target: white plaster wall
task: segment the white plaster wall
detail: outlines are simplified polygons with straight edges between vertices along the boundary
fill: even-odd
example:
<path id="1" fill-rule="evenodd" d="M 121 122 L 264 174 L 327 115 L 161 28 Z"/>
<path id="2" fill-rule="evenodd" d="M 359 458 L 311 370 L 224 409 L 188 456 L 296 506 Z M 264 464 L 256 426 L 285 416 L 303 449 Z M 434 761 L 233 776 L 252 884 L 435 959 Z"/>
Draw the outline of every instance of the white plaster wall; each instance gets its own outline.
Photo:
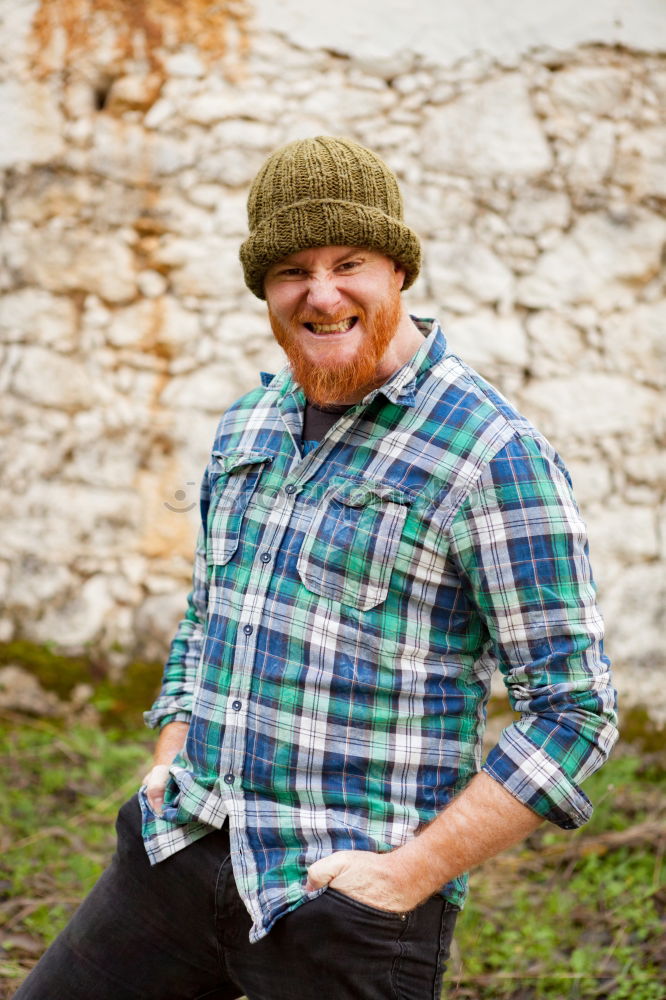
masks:
<path id="1" fill-rule="evenodd" d="M 398 67 L 408 53 L 441 65 L 448 65 L 478 53 L 502 62 L 514 62 L 523 54 L 537 47 L 564 49 L 581 44 L 620 45 L 648 51 L 658 50 L 666 44 L 666 4 L 661 0 L 479 0 L 427 0 L 415 3 L 411 0 L 337 0 L 333 3 L 305 3 L 301 0 L 257 0 L 255 7 L 257 28 L 281 33 L 300 46 L 311 49 L 324 48 L 341 52 L 362 60 L 397 61 Z"/>
<path id="2" fill-rule="evenodd" d="M 377 149 L 400 176 L 408 219 L 424 241 L 424 271 L 407 298 L 412 312 L 439 316 L 454 348 L 513 399 L 550 437 L 568 463 L 588 526 L 611 654 L 625 694 L 666 715 L 663 687 L 664 640 L 666 287 L 662 262 L 666 236 L 666 3 L 475 2 L 409 5 L 400 0 L 326 6 L 296 1 L 255 4 L 245 53 L 232 35 L 224 58 L 209 64 L 188 39 L 164 49 L 158 76 L 140 59 L 119 56 L 104 32 L 85 58 L 58 68 L 56 36 L 53 71 L 39 79 L 30 71 L 27 41 L 37 3 L 0 0 L 0 191 L 3 197 L 0 243 L 0 641 L 19 635 L 73 649 L 93 648 L 118 661 L 134 652 L 160 656 L 184 604 L 196 524 L 196 490 L 218 416 L 232 400 L 282 363 L 259 304 L 244 287 L 236 253 L 245 232 L 244 204 L 249 183 L 266 155 L 278 145 L 304 134 L 346 134 Z M 99 87 L 106 91 L 102 109 L 94 102 Z"/>

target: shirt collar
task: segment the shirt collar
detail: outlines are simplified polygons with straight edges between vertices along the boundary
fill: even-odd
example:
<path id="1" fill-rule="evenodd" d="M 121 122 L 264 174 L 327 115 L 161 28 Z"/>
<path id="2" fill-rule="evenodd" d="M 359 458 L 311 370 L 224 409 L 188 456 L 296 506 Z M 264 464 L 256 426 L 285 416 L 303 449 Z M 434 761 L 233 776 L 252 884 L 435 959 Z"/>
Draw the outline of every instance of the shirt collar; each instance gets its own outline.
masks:
<path id="1" fill-rule="evenodd" d="M 399 406 L 411 407 L 416 404 L 417 378 L 425 371 L 433 367 L 446 353 L 446 339 L 438 322 L 434 319 L 411 316 L 411 318 L 424 337 L 424 343 L 410 360 L 393 374 L 384 384 L 371 392 L 362 400 L 362 404 L 368 404 L 380 393 L 391 402 Z M 296 387 L 288 364 L 275 375 L 265 372 L 260 372 L 261 383 L 263 387 L 278 392 L 281 396 Z"/>
<path id="2" fill-rule="evenodd" d="M 424 337 L 424 342 L 408 362 L 399 369 L 381 386 L 371 392 L 363 399 L 363 403 L 370 403 L 380 392 L 388 400 L 396 405 L 411 407 L 416 405 L 417 378 L 425 371 L 429 370 L 446 352 L 446 342 L 438 322 L 433 319 L 412 316 L 410 317 Z"/>

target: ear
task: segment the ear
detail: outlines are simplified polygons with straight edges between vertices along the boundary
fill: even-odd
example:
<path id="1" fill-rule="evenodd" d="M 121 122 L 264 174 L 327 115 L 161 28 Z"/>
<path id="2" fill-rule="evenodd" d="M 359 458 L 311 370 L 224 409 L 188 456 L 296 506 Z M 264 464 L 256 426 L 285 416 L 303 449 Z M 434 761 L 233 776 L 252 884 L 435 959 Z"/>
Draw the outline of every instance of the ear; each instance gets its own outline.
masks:
<path id="1" fill-rule="evenodd" d="M 402 290 L 406 277 L 406 270 L 398 261 L 393 261 L 394 271 L 399 278 L 399 289 Z"/>

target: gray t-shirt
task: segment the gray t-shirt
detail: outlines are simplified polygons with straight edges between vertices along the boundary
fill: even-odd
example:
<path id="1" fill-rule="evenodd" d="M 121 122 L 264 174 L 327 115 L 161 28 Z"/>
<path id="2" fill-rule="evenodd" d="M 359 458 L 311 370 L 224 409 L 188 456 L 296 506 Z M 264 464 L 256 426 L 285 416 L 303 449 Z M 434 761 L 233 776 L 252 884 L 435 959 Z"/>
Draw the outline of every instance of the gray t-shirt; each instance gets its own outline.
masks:
<path id="1" fill-rule="evenodd" d="M 328 431 L 349 408 L 351 404 L 328 405 L 323 408 L 307 401 L 306 405 L 302 437 L 303 451 L 307 453 L 316 447 Z"/>

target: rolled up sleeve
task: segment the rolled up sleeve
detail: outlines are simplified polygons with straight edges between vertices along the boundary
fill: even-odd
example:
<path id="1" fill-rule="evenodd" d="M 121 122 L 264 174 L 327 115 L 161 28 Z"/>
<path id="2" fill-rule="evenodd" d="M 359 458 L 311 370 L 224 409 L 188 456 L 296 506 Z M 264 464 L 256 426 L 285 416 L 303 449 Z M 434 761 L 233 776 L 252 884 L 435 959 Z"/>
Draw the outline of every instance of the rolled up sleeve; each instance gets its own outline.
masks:
<path id="1" fill-rule="evenodd" d="M 532 811 L 564 828 L 577 828 L 589 819 L 593 807 L 579 785 L 605 761 L 617 737 L 615 692 L 611 682 L 610 663 L 603 651 L 603 627 L 589 561 L 586 532 L 565 471 L 555 453 L 535 437 L 515 437 L 491 461 L 455 515 L 450 528 L 452 555 L 487 631 L 488 642 L 504 678 L 512 708 L 521 717 L 505 729 L 482 768 Z"/>

